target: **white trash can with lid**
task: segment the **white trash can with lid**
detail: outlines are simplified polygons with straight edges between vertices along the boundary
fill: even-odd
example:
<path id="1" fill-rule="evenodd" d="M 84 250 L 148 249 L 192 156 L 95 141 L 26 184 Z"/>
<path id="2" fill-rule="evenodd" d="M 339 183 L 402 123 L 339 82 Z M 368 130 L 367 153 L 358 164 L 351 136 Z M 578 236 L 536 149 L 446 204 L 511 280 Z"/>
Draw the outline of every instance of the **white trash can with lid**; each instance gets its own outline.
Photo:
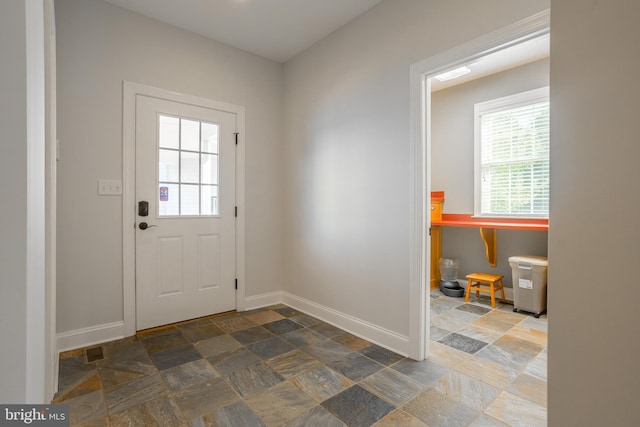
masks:
<path id="1" fill-rule="evenodd" d="M 547 296 L 547 278 L 548 260 L 546 257 L 534 256 L 513 256 L 509 258 L 509 263 L 512 269 L 514 300 L 514 312 L 520 310 L 533 313 L 536 318 L 546 310 Z"/>

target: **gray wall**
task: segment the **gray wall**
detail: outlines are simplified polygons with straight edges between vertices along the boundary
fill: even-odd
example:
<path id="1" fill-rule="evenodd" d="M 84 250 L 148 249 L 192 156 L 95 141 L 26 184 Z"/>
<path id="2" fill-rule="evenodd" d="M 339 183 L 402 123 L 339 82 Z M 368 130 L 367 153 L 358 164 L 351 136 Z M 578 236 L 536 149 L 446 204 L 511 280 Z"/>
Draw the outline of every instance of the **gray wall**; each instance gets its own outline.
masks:
<path id="1" fill-rule="evenodd" d="M 282 282 L 281 146 L 282 126 L 282 65 L 146 18 L 99 0 L 56 0 L 58 64 L 58 134 L 61 146 L 61 157 L 58 166 L 58 332 L 64 332 L 123 320 L 122 285 L 122 197 L 97 196 L 97 179 L 122 179 L 122 81 L 126 80 L 244 106 L 246 111 L 246 296 L 278 291 Z"/>
<path id="2" fill-rule="evenodd" d="M 2 202 L 0 229 L 0 270 L 2 274 L 0 290 L 0 329 L 3 342 L 8 343 L 0 353 L 0 376 L 3 380 L 0 384 L 0 401 L 4 403 L 16 403 L 24 400 L 26 391 L 26 320 L 24 315 L 26 308 L 26 278 L 27 208 L 27 174 L 26 59 L 25 7 L 23 2 L 0 2 L 0 54 L 3 58 L 2 75 L 0 82 L 0 129 L 2 129 L 2 142 L 0 146 L 0 182 L 13 184 L 0 186 L 0 195 Z"/>
<path id="3" fill-rule="evenodd" d="M 380 4 L 285 64 L 285 143 L 284 147 L 285 291 L 397 333 L 409 335 L 409 222 L 410 214 L 409 191 L 410 176 L 409 139 L 409 70 L 411 64 L 534 14 L 548 7 L 548 1 L 521 1 L 489 0 L 481 2 L 432 0 L 428 1 L 392 0 Z"/>
<path id="4" fill-rule="evenodd" d="M 638 281 L 635 269 L 640 258 L 640 229 L 638 225 L 640 168 L 640 147 L 639 136 L 640 86 L 636 70 L 640 69 L 640 57 L 638 53 L 640 2 L 633 0 L 612 0 L 604 2 L 577 0 L 553 0 L 551 10 L 552 33 L 551 42 L 551 203 L 549 241 L 549 280 L 558 285 L 549 287 L 549 418 L 551 426 L 638 426 L 638 405 L 640 393 L 640 324 L 636 318 L 638 311 Z"/>
<path id="5" fill-rule="evenodd" d="M 51 373 L 44 368 L 48 359 L 45 355 L 47 337 L 45 318 L 45 140 L 44 21 L 42 0 L 0 2 L 0 56 L 2 60 L 2 76 L 0 82 L 0 128 L 2 135 L 0 146 L 0 254 L 0 339 L 4 346 L 0 354 L 0 403 L 44 403 L 50 390 L 45 390 L 46 376 Z"/>
<path id="6" fill-rule="evenodd" d="M 432 129 L 431 167 L 432 191 L 445 191 L 444 213 L 469 214 L 474 213 L 474 104 L 546 86 L 549 84 L 549 59 L 544 59 L 459 85 L 431 93 Z M 460 262 L 459 278 L 463 279 L 466 274 L 478 271 L 504 275 L 505 286 L 512 287 L 512 274 L 508 259 L 512 255 L 530 255 L 547 256 L 547 233 L 539 231 L 505 230 L 498 230 L 497 241 L 497 267 L 491 268 L 486 260 L 484 244 L 477 229 L 448 227 L 443 227 L 443 258 L 457 258 Z"/>

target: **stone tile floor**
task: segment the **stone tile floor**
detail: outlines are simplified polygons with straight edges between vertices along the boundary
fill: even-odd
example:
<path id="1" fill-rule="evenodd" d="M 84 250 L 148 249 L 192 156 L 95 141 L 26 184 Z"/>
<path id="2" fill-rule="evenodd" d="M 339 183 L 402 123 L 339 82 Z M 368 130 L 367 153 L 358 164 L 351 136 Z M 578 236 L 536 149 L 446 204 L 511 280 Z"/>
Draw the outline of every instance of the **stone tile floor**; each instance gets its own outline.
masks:
<path id="1" fill-rule="evenodd" d="M 102 345 L 102 359 L 97 348 L 65 352 L 60 359 L 59 392 L 54 402 L 70 404 L 71 425 L 92 426 L 323 426 L 498 426 L 511 425 L 546 426 L 546 388 L 547 383 L 546 316 L 540 318 L 512 312 L 512 305 L 502 304 L 492 311 L 487 299 L 479 298 L 466 305 L 462 299 L 446 297 L 436 290 L 431 292 L 431 355 L 426 361 L 415 362 L 283 305 L 240 313 L 225 314 L 141 332 L 136 336 Z"/>

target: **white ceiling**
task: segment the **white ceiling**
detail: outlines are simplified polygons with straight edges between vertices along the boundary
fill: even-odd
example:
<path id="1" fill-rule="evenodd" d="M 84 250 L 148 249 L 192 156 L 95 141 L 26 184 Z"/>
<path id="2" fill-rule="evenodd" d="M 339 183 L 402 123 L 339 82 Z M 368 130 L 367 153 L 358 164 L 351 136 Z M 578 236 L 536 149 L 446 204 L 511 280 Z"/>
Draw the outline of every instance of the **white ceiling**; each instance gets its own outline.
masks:
<path id="1" fill-rule="evenodd" d="M 458 78 L 449 81 L 441 82 L 436 79 L 431 79 L 432 91 L 436 91 L 457 85 L 522 65 L 545 58 L 549 57 L 550 51 L 550 35 L 544 35 L 483 57 L 466 65 L 471 71 L 470 73 Z"/>
<path id="2" fill-rule="evenodd" d="M 286 61 L 382 1 L 383 0 L 105 0 L 108 2 L 149 17 L 279 62 Z"/>

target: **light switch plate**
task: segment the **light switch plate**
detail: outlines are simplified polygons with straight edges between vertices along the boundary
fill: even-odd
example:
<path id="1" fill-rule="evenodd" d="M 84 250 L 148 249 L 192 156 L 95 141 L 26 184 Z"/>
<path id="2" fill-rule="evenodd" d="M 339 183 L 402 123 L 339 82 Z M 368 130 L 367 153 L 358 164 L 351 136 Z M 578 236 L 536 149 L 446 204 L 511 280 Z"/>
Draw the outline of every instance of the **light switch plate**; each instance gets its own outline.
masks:
<path id="1" fill-rule="evenodd" d="M 98 195 L 122 195 L 122 180 L 110 180 L 102 179 L 98 181 Z"/>

